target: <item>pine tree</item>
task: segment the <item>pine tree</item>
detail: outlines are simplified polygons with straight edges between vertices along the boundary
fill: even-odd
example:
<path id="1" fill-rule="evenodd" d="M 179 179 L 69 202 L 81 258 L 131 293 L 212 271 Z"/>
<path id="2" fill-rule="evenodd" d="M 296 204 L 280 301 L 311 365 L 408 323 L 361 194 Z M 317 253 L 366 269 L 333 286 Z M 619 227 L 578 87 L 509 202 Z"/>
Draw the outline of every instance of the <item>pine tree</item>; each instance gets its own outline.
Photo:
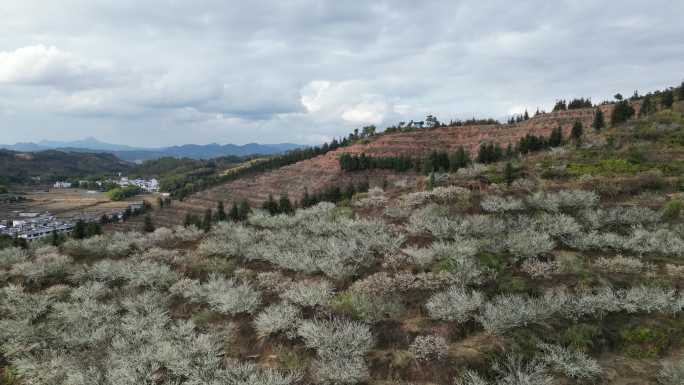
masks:
<path id="1" fill-rule="evenodd" d="M 217 207 L 216 218 L 218 222 L 225 221 L 227 217 L 226 212 L 225 214 L 224 204 L 221 200 L 217 203 Z"/>
<path id="2" fill-rule="evenodd" d="M 210 231 L 212 227 L 212 211 L 209 207 L 205 212 L 203 220 L 201 225 L 202 229 L 206 232 Z"/>
<path id="3" fill-rule="evenodd" d="M 558 147 L 562 145 L 563 140 L 562 131 L 561 127 L 557 127 L 552 130 L 552 131 L 549 137 L 549 139 L 548 143 L 550 147 Z"/>
<path id="4" fill-rule="evenodd" d="M 245 220 L 247 219 L 249 214 L 251 213 L 251 209 L 247 200 L 242 200 L 239 205 L 238 208 L 238 218 L 240 221 Z"/>
<path id="5" fill-rule="evenodd" d="M 524 114 L 524 120 L 528 120 L 530 119 L 529 114 L 527 110 L 528 109 L 525 109 Z"/>
<path id="6" fill-rule="evenodd" d="M 238 206 L 236 202 L 233 202 L 233 203 L 229 212 L 228 217 L 233 221 L 238 221 L 239 219 L 239 211 Z"/>
<path id="7" fill-rule="evenodd" d="M 190 213 L 186 213 L 184 221 L 184 227 L 188 227 L 194 224 L 193 218 Z"/>
<path id="8" fill-rule="evenodd" d="M 85 223 L 83 220 L 79 219 L 76 223 L 73 230 L 72 235 L 73 238 L 77 239 L 81 239 L 85 238 L 86 233 L 85 232 Z"/>
<path id="9" fill-rule="evenodd" d="M 463 146 L 460 146 L 456 152 L 451 156 L 449 167 L 451 172 L 455 172 L 459 170 L 458 169 L 467 167 L 470 163 L 470 158 L 468 153 Z"/>
<path id="10" fill-rule="evenodd" d="M 682 82 L 679 89 L 679 95 L 678 97 L 680 101 L 684 100 L 684 81 L 682 81 Z"/>
<path id="11" fill-rule="evenodd" d="M 654 112 L 655 108 L 655 107 L 651 99 L 650 95 L 646 95 L 643 100 L 640 110 L 639 115 L 641 116 L 645 116 L 649 115 Z"/>
<path id="12" fill-rule="evenodd" d="M 150 214 L 146 215 L 144 219 L 143 232 L 148 233 L 154 232 L 155 231 L 155 227 L 152 220 L 151 216 L 149 215 Z"/>
<path id="13" fill-rule="evenodd" d="M 268 211 L 270 215 L 274 215 L 280 212 L 278 205 L 278 204 L 274 199 L 272 195 L 273 194 L 269 194 L 268 198 L 262 205 L 262 209 Z"/>
<path id="14" fill-rule="evenodd" d="M 85 227 L 85 238 L 89 238 L 93 236 L 102 234 L 102 229 L 99 223 L 95 222 L 88 222 Z"/>
<path id="15" fill-rule="evenodd" d="M 576 121 L 573 126 L 571 132 L 571 136 L 575 143 L 579 145 L 581 143 L 581 139 L 583 134 L 583 127 L 581 122 L 580 121 Z"/>
<path id="16" fill-rule="evenodd" d="M 673 104 L 674 100 L 673 90 L 668 90 L 663 92 L 662 97 L 662 103 L 665 109 L 666 108 L 671 108 Z"/>
<path id="17" fill-rule="evenodd" d="M 308 191 L 308 188 L 305 187 L 305 188 L 304 194 L 301 200 L 300 206 L 305 208 L 308 207 L 312 205 L 311 198 Z"/>
<path id="18" fill-rule="evenodd" d="M 515 179 L 515 171 L 513 167 L 511 162 L 507 162 L 504 171 L 504 178 L 506 182 L 506 183 L 509 187 Z"/>
<path id="19" fill-rule="evenodd" d="M 294 208 L 287 194 L 288 193 L 283 193 L 280 197 L 278 207 L 279 205 L 279 211 L 282 213 L 286 214 L 290 214 L 294 212 Z"/>
<path id="20" fill-rule="evenodd" d="M 626 121 L 633 116 L 634 116 L 635 112 L 634 108 L 630 105 L 628 101 L 623 100 L 617 103 L 616 103 L 611 116 L 611 125 L 615 126 L 615 125 Z"/>
<path id="21" fill-rule="evenodd" d="M 595 113 L 594 118 L 592 125 L 595 131 L 599 132 L 605 126 L 605 122 L 603 113 L 601 109 L 597 109 Z"/>

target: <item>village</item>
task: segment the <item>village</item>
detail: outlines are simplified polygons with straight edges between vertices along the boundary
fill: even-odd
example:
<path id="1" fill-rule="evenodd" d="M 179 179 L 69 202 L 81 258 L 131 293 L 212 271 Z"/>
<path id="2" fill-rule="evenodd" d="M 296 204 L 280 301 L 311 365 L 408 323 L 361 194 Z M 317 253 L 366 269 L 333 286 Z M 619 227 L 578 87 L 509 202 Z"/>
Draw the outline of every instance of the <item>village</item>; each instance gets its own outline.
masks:
<path id="1" fill-rule="evenodd" d="M 94 181 L 81 180 L 77 182 L 63 181 L 57 181 L 53 184 L 53 188 L 59 189 L 74 188 L 96 189 L 99 190 L 107 189 L 112 186 L 116 186 L 124 188 L 133 186 L 138 187 L 141 191 L 150 193 L 155 192 L 159 192 L 159 183 L 157 179 L 153 178 L 149 180 L 140 178 L 132 179 L 128 177 L 123 177 L 119 173 L 119 179 L 110 179 Z"/>
<path id="2" fill-rule="evenodd" d="M 61 218 L 49 212 L 18 212 L 10 213 L 10 218 L 0 218 L 0 236 L 4 235 L 13 238 L 20 238 L 30 242 L 39 239 L 51 236 L 55 233 L 59 235 L 68 235 L 73 231 L 78 221 L 82 221 L 86 223 L 97 223 L 102 224 L 123 222 L 131 216 L 138 215 L 145 212 L 149 207 L 144 200 L 140 202 L 129 202 L 125 210 L 121 210 L 103 214 L 99 217 L 95 216 L 87 216 L 67 217 Z"/>

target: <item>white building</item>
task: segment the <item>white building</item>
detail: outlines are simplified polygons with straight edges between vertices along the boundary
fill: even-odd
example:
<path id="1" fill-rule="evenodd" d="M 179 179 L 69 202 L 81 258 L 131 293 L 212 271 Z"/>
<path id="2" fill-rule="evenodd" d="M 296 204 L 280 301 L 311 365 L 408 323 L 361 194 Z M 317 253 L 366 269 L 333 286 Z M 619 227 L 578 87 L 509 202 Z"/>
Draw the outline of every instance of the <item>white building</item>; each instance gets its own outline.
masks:
<path id="1" fill-rule="evenodd" d="M 62 181 L 58 181 L 54 183 L 54 188 L 71 188 L 72 184 L 69 182 Z"/>

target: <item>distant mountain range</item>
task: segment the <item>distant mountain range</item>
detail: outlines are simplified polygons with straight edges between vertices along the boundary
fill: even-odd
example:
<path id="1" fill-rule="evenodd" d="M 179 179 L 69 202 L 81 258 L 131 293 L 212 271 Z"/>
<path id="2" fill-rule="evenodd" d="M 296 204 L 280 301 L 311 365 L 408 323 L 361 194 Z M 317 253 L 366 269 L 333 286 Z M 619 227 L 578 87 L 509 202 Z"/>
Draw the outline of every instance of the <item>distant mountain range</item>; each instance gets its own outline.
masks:
<path id="1" fill-rule="evenodd" d="M 89 137 L 81 140 L 71 141 L 49 141 L 45 140 L 38 142 L 17 143 L 13 145 L 0 145 L 0 149 L 28 152 L 34 152 L 54 149 L 77 152 L 111 153 L 123 160 L 134 162 L 160 158 L 168 156 L 173 157 L 186 157 L 196 159 L 207 159 L 230 155 L 242 156 L 249 155 L 269 155 L 281 153 L 306 146 L 291 143 L 267 144 L 250 143 L 243 145 L 226 144 L 222 145 L 214 143 L 205 145 L 190 144 L 158 148 L 142 148 L 108 143 L 100 141 L 93 137 Z"/>

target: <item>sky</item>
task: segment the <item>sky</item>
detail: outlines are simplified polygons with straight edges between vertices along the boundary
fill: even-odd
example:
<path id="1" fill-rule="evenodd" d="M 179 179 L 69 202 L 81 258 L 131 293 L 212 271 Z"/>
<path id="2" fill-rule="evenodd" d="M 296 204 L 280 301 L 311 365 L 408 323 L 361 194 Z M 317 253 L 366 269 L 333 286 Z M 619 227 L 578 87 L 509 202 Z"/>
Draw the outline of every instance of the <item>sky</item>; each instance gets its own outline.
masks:
<path id="1" fill-rule="evenodd" d="M 482 116 L 502 119 L 525 110 L 550 109 L 557 98 L 591 97 L 594 102 L 610 99 L 617 91 L 626 95 L 678 85 L 684 80 L 684 2 L 679 0 L 565 1 L 431 1 L 197 0 L 113 0 L 7 1 L 0 2 L 0 143 L 52 140 L 73 140 L 90 137 L 113 143 L 152 147 L 190 143 L 321 143 L 371 123 L 382 128 L 400 121 L 421 120 L 429 113 L 444 121 Z"/>

